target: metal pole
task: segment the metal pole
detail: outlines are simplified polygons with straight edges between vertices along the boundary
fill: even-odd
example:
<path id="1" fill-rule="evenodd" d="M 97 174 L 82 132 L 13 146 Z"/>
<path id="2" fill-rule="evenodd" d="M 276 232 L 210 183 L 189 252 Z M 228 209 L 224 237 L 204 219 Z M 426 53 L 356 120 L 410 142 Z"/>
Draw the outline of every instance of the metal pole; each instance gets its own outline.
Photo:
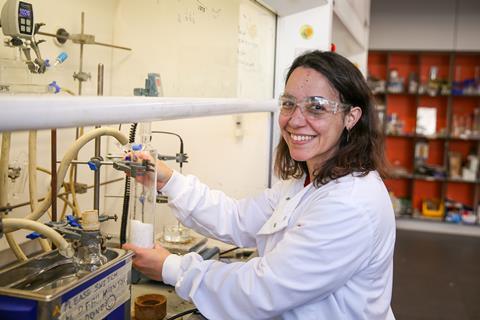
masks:
<path id="1" fill-rule="evenodd" d="M 80 58 L 79 73 L 80 75 L 83 71 L 83 58 L 84 44 L 82 43 L 80 43 Z M 83 36 L 84 32 L 84 24 L 85 14 L 83 11 L 81 14 L 81 36 Z M 82 80 L 79 79 L 79 85 L 78 94 L 81 95 L 82 93 Z"/>
<path id="2" fill-rule="evenodd" d="M 101 166 L 95 171 L 94 178 L 94 201 L 93 205 L 94 209 L 99 212 L 100 200 L 100 170 Z M 104 65 L 100 63 L 98 64 L 97 81 L 97 96 L 103 96 L 103 92 L 104 70 Z M 97 137 L 95 140 L 95 158 L 101 159 L 101 137 Z M 97 129 L 101 126 L 96 126 Z"/>
<path id="3" fill-rule="evenodd" d="M 83 51 L 84 47 L 82 42 L 80 45 L 80 59 L 79 70 L 79 74 L 81 74 L 83 70 Z M 81 33 L 83 36 L 84 30 L 84 17 L 85 15 L 83 11 L 81 14 Z M 81 96 L 82 94 L 82 81 L 79 77 L 78 82 L 79 80 L 78 91 L 78 95 Z M 74 175 L 73 179 L 75 184 L 77 181 L 77 171 L 78 173 L 77 167 L 74 167 Z M 77 140 L 80 136 L 80 128 L 76 127 L 76 138 Z M 75 160 L 78 158 L 76 157 L 73 159 Z"/>
<path id="4" fill-rule="evenodd" d="M 99 42 L 95 42 L 97 41 L 93 42 L 89 42 L 84 44 L 89 44 L 103 46 L 118 49 L 120 49 L 130 51 L 133 49 L 127 47 L 116 45 Z M 70 38 L 69 36 L 65 36 L 39 31 L 35 34 L 46 36 L 55 38 L 60 39 L 69 40 Z M 77 42 L 72 40 L 75 43 L 80 43 L 80 41 Z"/>
<path id="5" fill-rule="evenodd" d="M 104 65 L 101 63 L 98 64 L 97 83 L 97 96 L 103 96 L 104 80 Z"/>
<path id="6" fill-rule="evenodd" d="M 51 218 L 53 222 L 57 221 L 57 165 L 56 161 L 57 153 L 57 134 L 56 129 L 52 129 L 51 132 Z"/>

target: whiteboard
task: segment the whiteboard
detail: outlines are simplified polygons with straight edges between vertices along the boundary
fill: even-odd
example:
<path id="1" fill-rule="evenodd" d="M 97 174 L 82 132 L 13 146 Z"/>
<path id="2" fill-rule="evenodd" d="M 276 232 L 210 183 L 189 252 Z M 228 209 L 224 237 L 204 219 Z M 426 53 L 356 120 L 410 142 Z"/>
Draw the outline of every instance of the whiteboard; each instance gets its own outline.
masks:
<path id="1" fill-rule="evenodd" d="M 237 91 L 238 97 L 265 98 L 267 94 L 273 97 L 274 64 L 275 48 L 275 20 L 273 14 L 263 9 L 258 7 L 258 5 L 249 0 L 242 0 L 240 4 L 239 17 L 237 62 L 238 64 L 238 78 Z"/>
<path id="2" fill-rule="evenodd" d="M 275 28 L 275 15 L 250 0 L 150 0 L 136 1 L 120 0 L 114 20 L 114 42 L 128 44 L 133 52 L 113 51 L 112 95 L 131 95 L 134 86 L 141 87 L 148 72 L 160 73 L 163 84 L 164 96 L 201 97 L 229 97 L 270 98 L 272 94 Z"/>

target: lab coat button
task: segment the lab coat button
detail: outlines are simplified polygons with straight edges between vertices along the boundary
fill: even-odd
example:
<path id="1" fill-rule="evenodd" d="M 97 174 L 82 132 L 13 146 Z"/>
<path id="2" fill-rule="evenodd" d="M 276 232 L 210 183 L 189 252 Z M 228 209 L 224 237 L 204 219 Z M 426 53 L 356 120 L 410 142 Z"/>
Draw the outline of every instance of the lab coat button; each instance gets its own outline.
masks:
<path id="1" fill-rule="evenodd" d="M 274 229 L 277 225 L 277 223 L 274 223 L 273 225 Z"/>
<path id="2" fill-rule="evenodd" d="M 287 201 L 290 200 L 290 197 L 286 197 L 285 201 L 286 199 Z"/>

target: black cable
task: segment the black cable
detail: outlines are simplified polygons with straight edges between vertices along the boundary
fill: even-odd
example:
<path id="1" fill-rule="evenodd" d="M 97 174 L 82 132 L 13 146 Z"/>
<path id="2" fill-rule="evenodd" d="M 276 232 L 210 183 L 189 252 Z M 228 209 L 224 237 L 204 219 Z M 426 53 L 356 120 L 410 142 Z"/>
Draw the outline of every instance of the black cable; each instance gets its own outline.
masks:
<path id="1" fill-rule="evenodd" d="M 129 203 L 130 193 L 130 177 L 126 175 L 125 180 L 123 207 L 121 220 L 120 231 L 120 247 L 126 242 L 126 235 L 128 216 Z M 131 126 L 129 136 L 129 143 L 133 143 L 135 140 L 136 131 L 137 127 L 137 123 L 133 123 Z"/>
<path id="2" fill-rule="evenodd" d="M 128 211 L 129 204 L 130 190 L 130 177 L 126 176 L 125 178 L 124 189 L 124 195 L 122 213 L 120 229 L 120 246 L 122 246 L 125 242 L 126 244 L 126 231 L 127 227 Z"/>
<path id="3" fill-rule="evenodd" d="M 133 123 L 130 129 L 129 138 L 129 143 L 134 143 L 135 141 L 136 130 L 137 128 L 138 123 Z"/>
<path id="4" fill-rule="evenodd" d="M 173 135 L 179 138 L 180 142 L 180 154 L 183 155 L 184 147 L 183 138 L 182 140 L 181 136 L 175 133 L 166 131 L 152 131 L 152 135 L 153 133 L 168 134 Z M 180 168 L 183 167 L 183 161 L 180 161 L 179 164 Z"/>
<path id="5" fill-rule="evenodd" d="M 182 312 L 175 315 L 166 319 L 167 320 L 172 320 L 177 319 L 183 316 L 187 315 L 191 313 L 195 313 L 199 311 L 198 310 L 197 308 L 193 308 Z"/>
<path id="6" fill-rule="evenodd" d="M 235 247 L 230 249 L 229 249 L 219 253 L 219 256 L 221 256 L 228 253 L 236 250 L 240 248 L 241 247 Z"/>

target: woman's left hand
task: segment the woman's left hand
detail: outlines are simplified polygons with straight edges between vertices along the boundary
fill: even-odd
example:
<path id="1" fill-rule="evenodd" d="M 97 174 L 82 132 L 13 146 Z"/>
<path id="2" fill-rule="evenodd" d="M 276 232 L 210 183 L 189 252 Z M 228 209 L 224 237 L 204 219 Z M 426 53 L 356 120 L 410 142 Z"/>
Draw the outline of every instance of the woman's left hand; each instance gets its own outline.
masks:
<path id="1" fill-rule="evenodd" d="M 138 247 L 130 243 L 126 243 L 121 247 L 126 250 L 130 250 L 134 251 L 133 266 L 152 280 L 162 281 L 162 273 L 163 265 L 165 260 L 171 253 L 167 250 L 158 244 L 155 245 L 155 248 L 151 249 Z"/>

